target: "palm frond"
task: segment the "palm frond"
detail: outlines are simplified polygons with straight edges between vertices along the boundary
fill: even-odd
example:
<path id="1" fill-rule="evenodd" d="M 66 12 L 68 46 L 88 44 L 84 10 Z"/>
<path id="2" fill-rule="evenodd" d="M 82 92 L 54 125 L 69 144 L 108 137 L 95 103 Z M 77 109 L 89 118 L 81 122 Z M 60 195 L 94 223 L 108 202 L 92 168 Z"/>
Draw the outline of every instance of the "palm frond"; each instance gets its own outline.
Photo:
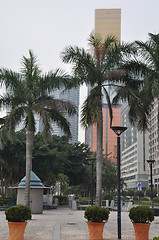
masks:
<path id="1" fill-rule="evenodd" d="M 77 113 L 76 107 L 69 101 L 67 101 L 59 99 L 55 99 L 54 97 L 50 96 L 45 96 L 45 99 L 44 97 L 42 98 L 37 99 L 35 103 L 32 106 L 32 110 L 36 112 L 38 112 L 38 109 L 45 108 L 51 109 L 55 109 L 64 113 L 66 113 L 70 116 L 72 116 Z"/>
<path id="2" fill-rule="evenodd" d="M 100 113 L 102 103 L 101 98 L 101 88 L 99 86 L 95 86 L 90 92 L 87 98 L 83 104 L 82 109 L 81 124 L 85 127 L 92 125 L 93 123 L 97 123 L 99 119 L 99 111 Z"/>
<path id="3" fill-rule="evenodd" d="M 2 83 L 3 85 L 4 83 L 7 88 L 10 87 L 10 89 L 15 89 L 18 85 L 21 78 L 21 75 L 20 74 L 10 70 L 4 69 L 0 69 L 0 83 L 2 87 Z"/>
<path id="4" fill-rule="evenodd" d="M 111 103 L 109 95 L 105 87 L 103 88 L 105 93 L 108 106 L 110 119 L 110 128 L 112 126 L 113 114 Z"/>
<path id="5" fill-rule="evenodd" d="M 84 81 L 87 85 L 89 82 L 92 86 L 95 83 L 97 74 L 96 64 L 93 59 L 93 57 L 82 48 L 74 47 L 67 47 L 62 53 L 62 58 L 63 62 L 67 63 L 71 63 L 73 64 L 73 68 L 72 68 L 74 76 L 78 78 L 78 82 L 83 85 Z"/>
<path id="6" fill-rule="evenodd" d="M 2 124 L 1 131 L 1 137 L 3 138 L 3 142 L 4 142 L 8 139 L 12 140 L 12 138 L 13 138 L 16 126 L 17 126 L 21 123 L 24 118 L 26 114 L 27 109 L 23 107 L 20 107 L 12 109 L 4 119 L 3 126 Z"/>
<path id="7" fill-rule="evenodd" d="M 45 109 L 45 111 L 47 111 L 49 115 L 51 120 L 57 124 L 67 136 L 69 139 L 71 136 L 70 128 L 70 124 L 69 122 L 64 115 L 55 109 Z"/>
<path id="8" fill-rule="evenodd" d="M 144 132 L 148 130 L 149 128 L 149 118 L 150 112 L 151 106 L 152 108 L 151 101 L 147 98 L 145 99 L 144 95 L 141 95 L 144 93 L 139 93 L 141 94 L 137 97 L 139 98 L 132 98 L 130 102 L 129 100 L 129 108 L 130 106 L 129 115 L 129 119 L 131 124 L 136 126 L 138 130 L 139 131 Z"/>

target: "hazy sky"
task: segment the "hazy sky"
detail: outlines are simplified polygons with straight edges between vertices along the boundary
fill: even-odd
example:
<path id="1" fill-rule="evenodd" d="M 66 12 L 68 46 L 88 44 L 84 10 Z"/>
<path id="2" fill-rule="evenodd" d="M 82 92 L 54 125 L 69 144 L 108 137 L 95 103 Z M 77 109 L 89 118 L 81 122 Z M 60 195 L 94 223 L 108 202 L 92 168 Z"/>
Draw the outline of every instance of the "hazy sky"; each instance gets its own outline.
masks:
<path id="1" fill-rule="evenodd" d="M 95 9 L 106 8 L 121 8 L 122 29 L 121 30 L 122 41 L 147 40 L 149 32 L 155 33 L 159 33 L 159 16 L 158 12 L 159 8 L 159 0 L 78 0 L 26 0 L 0 0 L 0 8 L 1 12 L 0 17 L 0 31 L 1 35 L 0 40 L 0 67 L 10 68 L 17 71 L 20 69 L 20 60 L 23 55 L 27 56 L 29 48 L 33 50 L 39 61 L 41 69 L 45 72 L 55 69 L 59 67 L 69 71 L 70 67 L 60 61 L 60 52 L 68 45 L 77 45 L 88 49 L 87 40 L 89 35 L 94 28 L 95 16 Z M 82 141 L 84 140 L 82 131 L 80 131 L 79 140 Z"/>

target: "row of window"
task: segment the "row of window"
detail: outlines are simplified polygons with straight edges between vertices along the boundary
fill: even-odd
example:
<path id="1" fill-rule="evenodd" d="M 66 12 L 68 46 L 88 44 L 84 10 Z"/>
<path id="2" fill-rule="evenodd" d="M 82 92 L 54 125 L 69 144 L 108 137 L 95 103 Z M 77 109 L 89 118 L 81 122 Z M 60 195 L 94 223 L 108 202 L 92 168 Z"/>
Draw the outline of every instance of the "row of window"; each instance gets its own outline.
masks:
<path id="1" fill-rule="evenodd" d="M 126 181 L 131 180 L 136 178 L 136 176 L 134 174 L 133 176 L 125 177 L 124 180 Z"/>
<path id="2" fill-rule="evenodd" d="M 136 147 L 136 145 L 133 146 L 127 150 L 123 152 L 122 151 L 122 156 L 126 155 L 131 151 L 133 151 Z"/>

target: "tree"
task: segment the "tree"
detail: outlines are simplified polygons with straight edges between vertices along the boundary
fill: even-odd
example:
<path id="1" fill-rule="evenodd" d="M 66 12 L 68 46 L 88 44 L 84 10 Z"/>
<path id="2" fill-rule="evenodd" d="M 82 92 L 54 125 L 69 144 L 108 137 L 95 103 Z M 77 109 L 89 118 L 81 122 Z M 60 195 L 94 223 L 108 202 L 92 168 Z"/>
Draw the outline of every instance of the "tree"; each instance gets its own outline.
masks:
<path id="1" fill-rule="evenodd" d="M 128 102 L 130 109 L 129 114 L 130 122 L 134 125 L 136 125 L 139 131 L 144 131 L 148 130 L 149 124 L 149 117 L 152 104 L 155 98 L 159 99 L 159 34 L 155 34 L 149 33 L 149 38 L 146 42 L 140 41 L 135 41 L 135 46 L 137 50 L 135 57 L 136 58 L 132 58 L 128 61 L 122 65 L 122 69 L 126 72 L 128 77 L 135 80 L 134 82 L 138 82 L 140 87 L 132 90 L 128 89 L 118 89 L 118 93 L 113 101 L 116 102 L 120 99 L 124 100 L 128 100 Z M 158 115 L 158 121 L 159 119 L 159 113 Z"/>
<path id="2" fill-rule="evenodd" d="M 130 52 L 130 45 L 122 45 L 112 36 L 110 36 L 103 41 L 100 37 L 93 34 L 91 34 L 89 40 L 91 50 L 92 54 L 88 52 L 82 48 L 76 47 L 68 47 L 63 51 L 62 56 L 62 60 L 66 63 L 71 63 L 73 66 L 73 70 L 76 81 L 74 81 L 72 85 L 85 83 L 90 85 L 91 89 L 88 96 L 83 105 L 82 110 L 82 115 L 81 122 L 84 127 L 86 127 L 96 123 L 97 129 L 97 145 L 96 168 L 96 204 L 99 206 L 101 203 L 102 171 L 103 153 L 103 122 L 102 105 L 103 95 L 104 93 L 108 104 L 110 115 L 110 126 L 112 123 L 112 111 L 110 97 L 107 90 L 106 86 L 113 86 L 117 84 L 121 85 L 121 80 L 124 76 L 125 72 L 117 68 L 121 60 L 122 56 L 122 52 L 129 54 Z"/>
<path id="3" fill-rule="evenodd" d="M 33 165 L 34 169 L 45 185 L 51 185 L 55 185 L 54 184 L 58 178 L 59 174 L 63 174 L 67 176 L 69 180 L 69 184 L 72 186 L 76 186 L 78 185 L 85 186 L 87 182 L 88 176 L 86 163 L 86 159 L 89 154 L 89 150 L 88 146 L 82 143 L 70 144 L 65 136 L 61 137 L 54 135 L 53 138 L 55 140 L 50 143 L 45 143 L 42 138 L 40 134 L 36 134 L 34 140 Z"/>
<path id="4" fill-rule="evenodd" d="M 117 168 L 116 164 L 111 162 L 112 161 L 105 161 L 103 165 L 103 169 L 102 171 L 103 177 L 102 175 L 103 181 L 103 187 L 107 193 L 113 192 L 117 187 Z"/>
<path id="5" fill-rule="evenodd" d="M 135 195 L 135 191 L 132 189 L 128 189 L 127 194 L 127 196 L 134 196 Z"/>
<path id="6" fill-rule="evenodd" d="M 16 184 L 18 183 L 19 179 L 21 179 L 24 175 L 25 169 L 24 171 L 25 165 L 25 135 L 24 131 L 21 131 L 16 133 L 15 138 L 13 142 L 9 141 L 6 142 L 1 151 L 0 149 L 0 163 L 1 169 L 0 173 L 1 177 L 1 182 L 2 194 L 3 196 L 3 183 L 4 181 L 5 191 L 5 195 L 7 198 L 8 194 L 8 185 L 11 184 L 11 185 Z"/>
<path id="7" fill-rule="evenodd" d="M 135 194 L 139 199 L 140 200 L 143 196 L 144 198 L 144 191 L 140 190 L 136 190 Z"/>
<path id="8" fill-rule="evenodd" d="M 20 124 L 25 123 L 26 135 L 26 182 L 25 197 L 26 205 L 30 205 L 30 174 L 32 167 L 32 163 L 33 143 L 34 135 L 36 128 L 36 123 L 35 118 L 39 116 L 43 124 L 43 128 L 42 135 L 46 142 L 51 140 L 51 125 L 52 121 L 57 123 L 60 128 L 70 137 L 71 133 L 70 132 L 69 123 L 66 119 L 64 114 L 66 113 L 70 115 L 75 114 L 75 109 L 70 102 L 55 99 L 51 92 L 61 87 L 65 87 L 68 81 L 69 81 L 65 74 L 58 70 L 54 72 L 50 72 L 43 75 L 37 63 L 36 57 L 34 55 L 32 51 L 29 51 L 29 57 L 27 58 L 23 55 L 22 63 L 22 67 L 19 73 L 15 72 L 11 70 L 3 69 L 0 70 L 0 79 L 1 83 L 5 83 L 7 90 L 6 94 L 0 98 L 0 106 L 9 107 L 9 112 L 5 118 L 5 122 L 2 129 L 3 136 L 9 137 L 11 140 L 12 134 L 16 128 Z"/>
<path id="9" fill-rule="evenodd" d="M 151 197 L 151 189 L 149 187 L 146 191 L 146 196 Z M 157 192 L 156 189 L 153 189 L 153 197 L 156 197 Z"/>

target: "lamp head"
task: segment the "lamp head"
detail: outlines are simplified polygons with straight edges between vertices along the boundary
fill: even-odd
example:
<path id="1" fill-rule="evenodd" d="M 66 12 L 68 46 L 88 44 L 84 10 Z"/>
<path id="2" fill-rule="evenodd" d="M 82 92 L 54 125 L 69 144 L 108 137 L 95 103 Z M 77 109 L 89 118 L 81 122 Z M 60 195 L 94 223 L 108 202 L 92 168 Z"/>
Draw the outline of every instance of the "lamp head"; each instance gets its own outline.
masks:
<path id="1" fill-rule="evenodd" d="M 150 159 L 146 161 L 150 164 L 152 164 L 156 161 L 154 160 Z"/>
<path id="2" fill-rule="evenodd" d="M 112 126 L 111 128 L 115 133 L 118 137 L 119 136 L 127 129 L 127 127 L 117 126 Z"/>

